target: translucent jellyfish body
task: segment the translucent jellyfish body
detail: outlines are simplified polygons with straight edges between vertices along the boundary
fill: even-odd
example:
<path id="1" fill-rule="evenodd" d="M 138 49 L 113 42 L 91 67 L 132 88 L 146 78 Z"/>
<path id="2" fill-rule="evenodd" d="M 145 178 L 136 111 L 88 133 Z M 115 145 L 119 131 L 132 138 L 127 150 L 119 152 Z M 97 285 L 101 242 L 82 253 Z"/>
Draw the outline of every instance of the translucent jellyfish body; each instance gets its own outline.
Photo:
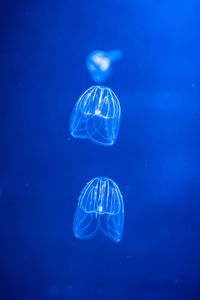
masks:
<path id="1" fill-rule="evenodd" d="M 93 86 L 86 91 L 78 100 L 73 110 L 70 121 L 69 129 L 72 136 L 76 138 L 88 139 L 95 143 L 99 145 L 108 146 L 114 144 L 118 135 L 119 128 L 120 124 L 121 110 L 119 102 L 117 97 L 111 89 L 103 86 Z"/>
<path id="2" fill-rule="evenodd" d="M 121 239 L 123 230 L 124 220 L 124 204 L 122 196 L 118 187 L 116 183 L 112 180 L 108 178 L 104 177 L 98 177 L 93 179 L 86 185 L 81 194 L 78 200 L 78 203 L 74 218 L 73 229 L 74 234 L 77 238 L 82 239 L 86 239 L 91 238 L 97 234 L 100 231 L 113 241 L 118 243 Z"/>
<path id="3" fill-rule="evenodd" d="M 89 72 L 92 80 L 97 83 L 102 83 L 106 81 L 109 77 L 111 74 L 112 68 L 112 64 L 118 60 L 122 57 L 122 51 L 117 49 L 116 50 L 112 50 L 107 52 L 105 51 L 94 51 L 90 54 L 88 56 L 86 60 L 86 65 Z"/>

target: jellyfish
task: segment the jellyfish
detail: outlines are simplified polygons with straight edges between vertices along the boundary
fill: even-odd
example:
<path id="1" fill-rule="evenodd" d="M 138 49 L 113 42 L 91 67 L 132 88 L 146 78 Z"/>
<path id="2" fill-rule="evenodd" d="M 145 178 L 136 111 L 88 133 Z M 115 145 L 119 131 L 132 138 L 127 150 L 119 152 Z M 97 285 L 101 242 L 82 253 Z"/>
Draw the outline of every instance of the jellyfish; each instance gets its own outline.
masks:
<path id="1" fill-rule="evenodd" d="M 102 83 L 104 82 L 110 77 L 112 69 L 112 64 L 118 60 L 122 57 L 122 51 L 118 49 L 117 49 L 106 52 L 107 51 L 94 51 L 87 56 L 86 61 L 86 65 L 89 72 L 92 80 L 97 83 Z"/>
<path id="2" fill-rule="evenodd" d="M 73 232 L 76 237 L 80 239 L 88 239 L 93 237 L 100 231 L 106 236 L 115 242 L 119 242 L 122 236 L 124 221 L 124 204 L 122 196 L 118 186 L 113 180 L 105 177 L 97 177 L 88 182 L 84 188 L 78 200 L 78 203 L 74 218 L 73 228 Z"/>
<path id="3" fill-rule="evenodd" d="M 74 138 L 87 139 L 99 145 L 106 146 L 113 145 L 117 138 L 120 124 L 121 110 L 118 98 L 111 89 L 103 86 L 93 86 L 86 91 L 78 100 L 73 110 L 70 121 L 69 129 L 71 134 Z"/>

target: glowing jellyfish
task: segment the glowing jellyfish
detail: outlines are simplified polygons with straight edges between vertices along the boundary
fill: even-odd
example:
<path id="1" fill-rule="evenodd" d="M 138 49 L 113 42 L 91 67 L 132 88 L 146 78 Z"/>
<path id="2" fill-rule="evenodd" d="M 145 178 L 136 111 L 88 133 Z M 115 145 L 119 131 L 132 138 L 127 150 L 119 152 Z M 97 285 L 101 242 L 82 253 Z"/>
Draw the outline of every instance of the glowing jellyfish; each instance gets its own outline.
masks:
<path id="1" fill-rule="evenodd" d="M 73 110 L 70 121 L 69 129 L 72 136 L 76 138 L 88 139 L 95 143 L 99 145 L 108 146 L 114 144 L 118 135 L 119 128 L 120 124 L 121 110 L 119 102 L 117 97 L 111 89 L 103 86 L 93 86 L 86 91 L 78 100 Z"/>
<path id="2" fill-rule="evenodd" d="M 122 236 L 124 221 L 124 204 L 122 196 L 120 191 L 116 183 L 112 180 L 108 178 L 104 177 L 98 177 L 93 179 L 86 185 L 81 194 L 78 200 L 78 203 L 74 218 L 73 229 L 74 234 L 77 238 L 82 239 L 86 239 L 91 238 L 97 234 L 100 231 L 106 236 L 115 242 L 119 242 Z"/>
<path id="3" fill-rule="evenodd" d="M 116 50 L 108 51 L 109 52 L 103 51 L 94 51 L 90 54 L 88 56 L 86 60 L 86 65 L 91 77 L 91 78 L 94 82 L 101 83 L 105 82 L 110 75 L 111 75 L 112 65 L 115 61 L 119 60 L 122 56 L 122 51 L 117 49 Z"/>

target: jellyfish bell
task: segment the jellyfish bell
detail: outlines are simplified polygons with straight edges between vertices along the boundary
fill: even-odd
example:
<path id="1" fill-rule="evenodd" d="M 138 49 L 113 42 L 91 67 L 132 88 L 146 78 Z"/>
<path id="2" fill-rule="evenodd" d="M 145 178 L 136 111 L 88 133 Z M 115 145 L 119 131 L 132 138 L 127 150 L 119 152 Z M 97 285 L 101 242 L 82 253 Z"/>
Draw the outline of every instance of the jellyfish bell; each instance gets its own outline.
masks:
<path id="1" fill-rule="evenodd" d="M 122 51 L 118 49 L 113 49 L 115 50 L 108 51 L 104 51 L 96 50 L 89 54 L 86 60 L 86 65 L 89 72 L 92 80 L 95 82 L 100 83 L 104 82 L 110 77 L 112 69 L 112 64 L 118 60 L 122 57 Z"/>
<path id="2" fill-rule="evenodd" d="M 94 86 L 86 90 L 83 94 L 78 100 L 74 107 L 71 117 L 69 127 L 70 132 L 73 137 L 83 139 L 88 139 L 94 143 L 100 145 L 105 146 L 109 146 L 114 144 L 117 138 L 119 130 L 121 114 L 121 110 L 119 101 L 117 97 L 113 91 L 109 88 L 104 86 Z"/>
<path id="3" fill-rule="evenodd" d="M 97 177 L 89 181 L 82 191 L 79 197 L 77 206 L 74 218 L 73 227 L 73 231 L 75 236 L 80 239 L 86 239 L 94 237 L 99 231 L 109 238 L 115 242 L 119 242 L 122 237 L 124 221 L 124 201 L 118 186 L 112 179 L 104 177 Z"/>

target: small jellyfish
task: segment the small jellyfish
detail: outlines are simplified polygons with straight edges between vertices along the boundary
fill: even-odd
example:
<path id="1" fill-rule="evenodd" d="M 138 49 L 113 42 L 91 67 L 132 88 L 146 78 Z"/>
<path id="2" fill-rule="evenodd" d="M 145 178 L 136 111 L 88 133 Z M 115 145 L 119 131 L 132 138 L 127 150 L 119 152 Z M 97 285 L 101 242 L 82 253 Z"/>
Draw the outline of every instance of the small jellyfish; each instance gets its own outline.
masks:
<path id="1" fill-rule="evenodd" d="M 99 230 L 106 236 L 115 242 L 119 242 L 122 236 L 124 220 L 124 204 L 122 196 L 120 191 L 116 183 L 112 180 L 108 178 L 104 177 L 98 177 L 93 179 L 86 185 L 81 194 L 78 200 L 78 203 L 74 219 L 73 227 L 73 231 L 75 236 L 80 239 L 86 239 L 91 238 L 97 234 Z"/>
<path id="2" fill-rule="evenodd" d="M 105 82 L 109 77 L 111 74 L 112 69 L 112 65 L 115 61 L 119 60 L 122 56 L 122 51 L 118 49 L 117 49 L 106 52 L 107 51 L 94 51 L 90 54 L 88 56 L 86 60 L 86 65 L 91 77 L 91 78 L 94 82 L 101 83 Z"/>
<path id="3" fill-rule="evenodd" d="M 120 124 L 121 110 L 118 98 L 111 89 L 106 87 L 100 86 L 93 86 L 86 91 L 78 100 L 73 110 L 70 121 L 69 129 L 72 136 L 76 138 L 88 139 L 95 143 L 99 145 L 108 146 L 114 144 L 117 138 Z"/>

